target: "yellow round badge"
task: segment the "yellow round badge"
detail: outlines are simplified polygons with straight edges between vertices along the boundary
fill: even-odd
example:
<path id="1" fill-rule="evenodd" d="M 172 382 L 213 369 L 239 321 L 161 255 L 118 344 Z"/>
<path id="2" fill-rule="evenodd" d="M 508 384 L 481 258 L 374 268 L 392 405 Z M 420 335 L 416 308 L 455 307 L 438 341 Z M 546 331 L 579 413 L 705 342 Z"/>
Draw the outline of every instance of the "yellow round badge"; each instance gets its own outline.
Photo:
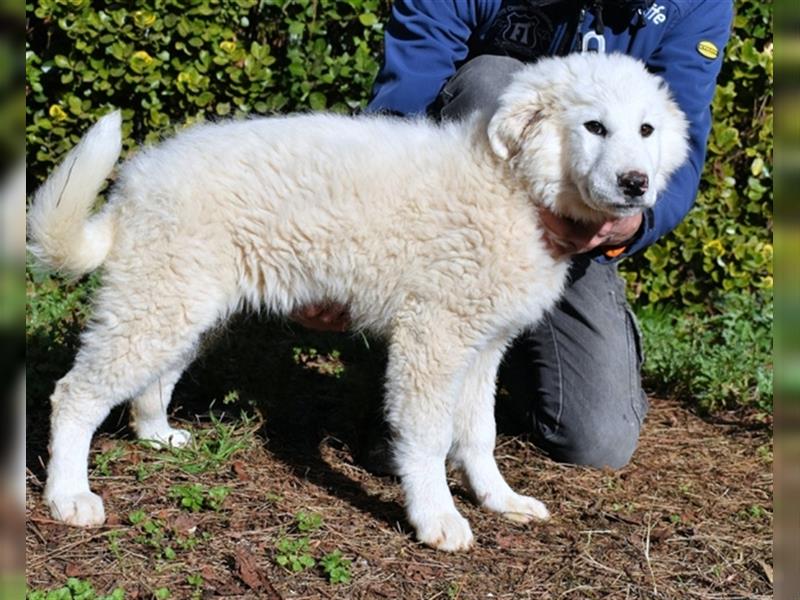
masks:
<path id="1" fill-rule="evenodd" d="M 697 49 L 700 54 L 705 57 L 711 59 L 717 58 L 719 51 L 716 45 L 709 41 L 704 40 L 698 43 Z"/>

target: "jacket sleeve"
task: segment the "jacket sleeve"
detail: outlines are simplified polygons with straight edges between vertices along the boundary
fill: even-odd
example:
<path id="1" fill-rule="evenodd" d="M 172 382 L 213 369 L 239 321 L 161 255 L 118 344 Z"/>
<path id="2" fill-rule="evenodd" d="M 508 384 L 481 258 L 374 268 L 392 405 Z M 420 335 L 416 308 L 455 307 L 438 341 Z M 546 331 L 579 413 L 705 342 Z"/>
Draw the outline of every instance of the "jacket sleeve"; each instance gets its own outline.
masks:
<path id="1" fill-rule="evenodd" d="M 675 172 L 653 208 L 645 213 L 642 226 L 634 241 L 627 246 L 624 252 L 614 257 L 613 261 L 639 252 L 675 228 L 694 204 L 705 159 L 707 141 L 711 127 L 711 106 L 726 44 L 730 34 L 732 22 L 732 3 L 727 0 L 706 0 L 695 5 L 664 37 L 660 46 L 646 61 L 650 70 L 659 75 L 668 83 L 674 98 L 686 115 L 689 122 L 689 138 L 690 148 L 688 160 Z M 712 59 L 704 57 L 698 50 L 698 43 L 710 40 L 718 49 L 718 56 Z M 601 262 L 609 262 L 609 257 L 600 257 Z"/>
<path id="2" fill-rule="evenodd" d="M 470 38 L 497 2 L 490 0 L 395 0 L 384 38 L 385 59 L 373 89 L 373 98 L 366 109 L 371 112 L 382 111 L 404 114 L 423 113 L 434 101 L 442 88 L 468 54 Z"/>

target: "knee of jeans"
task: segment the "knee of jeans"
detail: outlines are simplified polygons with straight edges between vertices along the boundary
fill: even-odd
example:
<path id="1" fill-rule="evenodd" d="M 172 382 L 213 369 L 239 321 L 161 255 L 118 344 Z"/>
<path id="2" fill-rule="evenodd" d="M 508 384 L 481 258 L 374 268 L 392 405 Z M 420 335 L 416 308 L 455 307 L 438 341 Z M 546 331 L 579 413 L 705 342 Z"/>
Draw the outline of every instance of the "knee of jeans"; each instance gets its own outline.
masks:
<path id="1" fill-rule="evenodd" d="M 621 469 L 629 463 L 638 444 L 640 426 L 637 421 L 621 420 L 615 423 L 604 423 L 586 424 L 579 429 L 571 432 L 564 431 L 558 440 L 551 441 L 548 450 L 552 458 L 560 462 L 599 468 Z"/>
<path id="2" fill-rule="evenodd" d="M 443 105 L 441 111 L 442 116 L 450 118 L 462 116 L 474 110 L 489 107 L 496 105 L 498 99 L 503 90 L 510 84 L 514 72 L 523 67 L 524 63 L 511 57 L 487 55 L 481 55 L 464 64 L 445 86 L 442 92 Z"/>
<path id="3" fill-rule="evenodd" d="M 491 55 L 482 55 L 474 58 L 464 65 L 459 75 L 469 83 L 475 85 L 481 85 L 492 89 L 497 93 L 497 84 L 508 83 L 515 72 L 523 67 L 525 63 L 512 57 Z"/>

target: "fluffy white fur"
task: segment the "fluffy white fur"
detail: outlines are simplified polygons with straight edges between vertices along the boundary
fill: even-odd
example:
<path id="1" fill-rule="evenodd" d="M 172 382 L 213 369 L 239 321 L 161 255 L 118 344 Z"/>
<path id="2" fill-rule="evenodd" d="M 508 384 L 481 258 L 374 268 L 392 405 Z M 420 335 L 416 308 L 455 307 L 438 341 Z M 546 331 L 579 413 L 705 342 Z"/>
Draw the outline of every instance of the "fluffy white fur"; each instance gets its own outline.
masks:
<path id="1" fill-rule="evenodd" d="M 441 124 L 371 116 L 305 115 L 196 126 L 155 147 L 144 149 L 123 165 L 107 205 L 90 217 L 90 206 L 120 153 L 120 115 L 114 112 L 95 125 L 37 193 L 28 218 L 33 251 L 46 264 L 75 275 L 103 266 L 103 285 L 72 370 L 58 382 L 52 397 L 52 435 L 45 498 L 55 518 L 73 525 L 98 525 L 104 521 L 103 501 L 88 488 L 87 460 L 92 434 L 114 405 L 132 398 L 133 426 L 140 437 L 166 444 L 185 444 L 190 435 L 168 425 L 166 411 L 174 384 L 192 359 L 201 334 L 241 307 L 264 307 L 281 316 L 300 306 L 325 300 L 347 304 L 355 326 L 387 336 L 389 349 L 386 395 L 387 417 L 396 434 L 395 456 L 407 500 L 407 515 L 420 541 L 443 550 L 465 550 L 474 540 L 468 523 L 457 511 L 445 480 L 445 459 L 461 469 L 479 504 L 518 522 L 549 517 L 542 502 L 515 493 L 503 479 L 493 458 L 495 373 L 508 342 L 558 300 L 569 263 L 552 257 L 544 245 L 535 204 L 581 220 L 627 214 L 649 206 L 686 153 L 686 123 L 661 81 L 631 58 L 590 54 L 544 60 L 519 72 L 494 115 L 476 114 L 466 121 Z M 618 174 L 633 170 L 647 174 L 652 182 L 646 195 L 629 199 L 617 185 Z M 582 123 L 601 120 L 609 130 L 605 138 L 591 134 Z M 655 127 L 650 138 L 639 135 L 644 121 Z"/>

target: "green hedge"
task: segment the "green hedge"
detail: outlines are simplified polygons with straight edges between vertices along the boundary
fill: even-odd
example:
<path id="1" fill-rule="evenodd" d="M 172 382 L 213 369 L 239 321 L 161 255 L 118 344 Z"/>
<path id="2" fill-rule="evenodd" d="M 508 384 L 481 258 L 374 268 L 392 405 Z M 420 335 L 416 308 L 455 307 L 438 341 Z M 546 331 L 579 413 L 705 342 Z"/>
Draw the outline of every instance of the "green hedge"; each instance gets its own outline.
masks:
<path id="1" fill-rule="evenodd" d="M 143 141 L 151 141 L 178 126 L 201 119 L 240 114 L 315 109 L 352 110 L 364 105 L 380 60 L 382 28 L 388 13 L 386 0 L 203 0 L 192 2 L 145 0 L 134 5 L 70 0 L 43 0 L 27 5 L 28 25 L 26 65 L 28 189 L 33 189 L 96 117 L 114 107 L 123 108 L 126 149 Z M 697 207 L 673 234 L 647 250 L 643 256 L 624 263 L 633 297 L 644 303 L 666 299 L 679 303 L 703 303 L 712 289 L 745 291 L 772 290 L 772 5 L 758 0 L 737 0 L 735 26 L 713 107 L 715 120 Z"/>
<path id="2" fill-rule="evenodd" d="M 142 141 L 153 141 L 176 126 L 208 118 L 242 114 L 326 109 L 348 111 L 364 106 L 379 65 L 385 4 L 376 0 L 203 0 L 199 1 L 145 0 L 134 4 L 77 0 L 43 0 L 27 6 L 29 30 L 26 51 L 28 185 L 35 186 L 96 118 L 113 107 L 123 109 L 126 148 Z"/>

